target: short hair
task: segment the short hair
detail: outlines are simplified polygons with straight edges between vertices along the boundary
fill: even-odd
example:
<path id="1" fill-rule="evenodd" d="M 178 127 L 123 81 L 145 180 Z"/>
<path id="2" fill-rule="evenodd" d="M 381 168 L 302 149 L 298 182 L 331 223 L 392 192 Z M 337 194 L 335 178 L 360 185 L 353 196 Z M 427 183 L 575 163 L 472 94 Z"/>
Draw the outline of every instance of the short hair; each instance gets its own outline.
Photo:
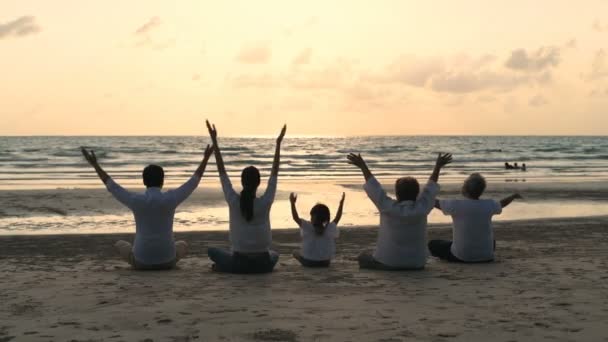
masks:
<path id="1" fill-rule="evenodd" d="M 417 199 L 419 193 L 420 187 L 418 182 L 415 178 L 411 177 L 403 177 L 396 180 L 395 186 L 395 191 L 398 202 L 409 200 L 414 201 Z"/>
<path id="2" fill-rule="evenodd" d="M 479 173 L 473 173 L 465 180 L 463 184 L 462 191 L 463 195 L 471 198 L 478 199 L 482 195 L 485 190 L 486 186 L 486 181 L 484 177 Z"/>
<path id="3" fill-rule="evenodd" d="M 157 165 L 152 164 L 145 167 L 142 174 L 144 185 L 147 187 L 162 187 L 164 183 L 164 171 L 162 167 Z"/>

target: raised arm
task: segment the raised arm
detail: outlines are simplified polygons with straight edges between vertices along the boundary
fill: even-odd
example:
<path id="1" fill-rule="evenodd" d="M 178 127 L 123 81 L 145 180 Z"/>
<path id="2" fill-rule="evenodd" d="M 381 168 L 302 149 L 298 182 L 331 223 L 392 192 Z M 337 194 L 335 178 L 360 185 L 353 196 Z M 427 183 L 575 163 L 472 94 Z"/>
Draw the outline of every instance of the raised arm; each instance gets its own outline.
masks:
<path id="1" fill-rule="evenodd" d="M 280 160 L 280 152 L 281 144 L 285 135 L 287 127 L 285 124 L 276 140 L 276 144 L 274 157 L 271 174 L 271 177 L 277 177 L 279 172 Z"/>
<path id="2" fill-rule="evenodd" d="M 359 153 L 358 154 L 350 153 L 347 157 L 349 163 L 356 166 L 360 168 L 366 181 L 373 177 L 373 175 L 369 169 L 366 163 Z"/>
<path id="3" fill-rule="evenodd" d="M 452 162 L 452 154 L 449 153 L 445 154 L 439 153 L 436 162 L 433 172 L 430 177 L 430 180 L 434 181 L 436 184 L 438 181 L 441 169 Z"/>
<path id="4" fill-rule="evenodd" d="M 204 177 L 203 176 L 209 159 L 211 155 L 214 151 L 215 149 L 215 145 L 211 146 L 207 144 L 204 154 L 203 158 L 194 174 L 200 178 Z"/>
<path id="5" fill-rule="evenodd" d="M 83 147 L 81 147 L 81 151 L 88 163 L 93 166 L 97 174 L 102 181 L 106 186 L 108 190 L 113 196 L 117 200 L 129 208 L 132 208 L 133 204 L 133 194 L 112 180 L 109 176 L 101 167 L 98 163 L 94 151 L 88 151 Z"/>
<path id="6" fill-rule="evenodd" d="M 88 151 L 83 147 L 81 147 L 81 151 L 86 160 L 95 170 L 97 174 L 104 184 L 106 184 L 109 178 L 110 178 L 106 172 L 102 169 L 98 162 L 95 154 L 93 150 L 89 151 Z"/>
<path id="7" fill-rule="evenodd" d="M 504 208 L 508 206 L 510 204 L 516 199 L 520 199 L 524 198 L 520 195 L 521 194 L 515 193 L 500 200 L 500 204 L 502 208 Z"/>
<path id="8" fill-rule="evenodd" d="M 291 207 L 291 211 L 293 220 L 300 226 L 301 224 L 301 220 L 297 211 L 296 204 L 297 199 L 297 195 L 295 193 L 291 193 L 289 199 L 290 199 Z"/>
<path id="9" fill-rule="evenodd" d="M 208 144 L 204 152 L 204 156 L 202 160 L 194 174 L 188 181 L 176 189 L 171 191 L 175 195 L 176 205 L 178 205 L 188 198 L 194 191 L 198 186 L 200 181 L 203 176 L 204 172 L 210 156 L 213 152 L 214 147 L 210 147 Z"/>
<path id="10" fill-rule="evenodd" d="M 225 198 L 229 203 L 233 201 L 238 199 L 238 195 L 233 188 L 229 177 L 226 171 L 220 149 L 217 138 L 217 130 L 215 125 L 210 124 L 208 120 L 206 120 L 206 124 L 214 147 L 214 152 L 216 160 L 216 165 L 220 176 L 220 180 L 224 194 Z"/>
<path id="11" fill-rule="evenodd" d="M 217 167 L 218 171 L 220 175 L 226 175 L 226 172 L 224 164 L 219 145 L 217 139 L 217 131 L 215 125 L 211 125 L 209 121 L 207 120 L 206 119 L 206 123 L 209 133 L 210 137 L 212 141 L 214 148 L 213 150 L 215 155 Z"/>
<path id="12" fill-rule="evenodd" d="M 343 193 L 341 198 L 337 212 L 335 217 L 333 221 L 337 226 L 339 222 L 340 221 L 342 216 L 344 203 L 345 199 L 345 193 Z"/>

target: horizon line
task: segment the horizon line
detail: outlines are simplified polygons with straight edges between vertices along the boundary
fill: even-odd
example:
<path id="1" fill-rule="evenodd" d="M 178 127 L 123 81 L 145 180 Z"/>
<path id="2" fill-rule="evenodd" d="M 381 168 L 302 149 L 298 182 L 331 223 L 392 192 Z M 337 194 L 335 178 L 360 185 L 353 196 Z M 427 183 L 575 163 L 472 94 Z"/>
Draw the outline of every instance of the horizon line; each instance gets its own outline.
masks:
<path id="1" fill-rule="evenodd" d="M 316 138 L 320 137 L 327 138 L 345 138 L 368 137 L 608 137 L 608 134 L 364 134 L 342 135 L 310 134 L 294 134 L 292 135 L 286 135 L 286 138 Z M 208 136 L 205 134 L 200 135 L 192 134 L 134 134 L 132 135 L 96 134 L 91 135 L 87 134 L 76 134 L 72 135 L 64 134 L 32 134 L 30 135 L 0 135 L 0 138 L 40 137 L 201 137 Z M 232 135 L 222 135 L 227 138 L 256 138 L 263 139 L 276 138 L 276 135 L 264 134 Z"/>

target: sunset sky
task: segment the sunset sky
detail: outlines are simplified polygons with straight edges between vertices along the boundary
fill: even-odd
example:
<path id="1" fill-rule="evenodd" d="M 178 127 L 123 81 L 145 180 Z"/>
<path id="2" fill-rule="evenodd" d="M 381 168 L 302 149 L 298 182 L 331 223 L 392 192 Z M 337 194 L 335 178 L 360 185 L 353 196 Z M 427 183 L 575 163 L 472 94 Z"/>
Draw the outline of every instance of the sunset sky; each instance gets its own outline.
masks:
<path id="1" fill-rule="evenodd" d="M 54 1 L 2 0 L 0 7 L 0 135 L 193 135 L 204 133 L 203 118 L 216 122 L 221 135 L 273 135 L 286 122 L 292 135 L 447 134 L 608 134 L 608 1 L 535 0 L 515 1 L 193 1 Z"/>

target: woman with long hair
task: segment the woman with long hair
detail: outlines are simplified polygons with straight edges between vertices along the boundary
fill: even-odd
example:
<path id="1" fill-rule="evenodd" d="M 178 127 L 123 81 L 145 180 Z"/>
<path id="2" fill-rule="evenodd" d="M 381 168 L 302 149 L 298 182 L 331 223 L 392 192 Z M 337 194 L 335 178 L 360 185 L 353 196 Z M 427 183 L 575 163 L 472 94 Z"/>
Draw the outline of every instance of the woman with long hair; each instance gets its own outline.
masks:
<path id="1" fill-rule="evenodd" d="M 276 191 L 280 160 L 280 147 L 286 131 L 286 124 L 282 129 L 276 141 L 276 147 L 272 169 L 266 190 L 261 197 L 257 197 L 257 190 L 260 183 L 260 171 L 253 166 L 244 168 L 241 175 L 242 192 L 238 193 L 234 190 L 225 168 L 220 149 L 217 144 L 217 131 L 215 126 L 206 121 L 210 136 L 215 145 L 215 157 L 224 195 L 229 207 L 229 227 L 231 247 L 231 251 L 213 247 L 208 248 L 209 258 L 214 262 L 213 270 L 218 272 L 241 273 L 264 273 L 271 272 L 278 260 L 278 254 L 270 249 L 272 239 L 269 215 Z"/>

